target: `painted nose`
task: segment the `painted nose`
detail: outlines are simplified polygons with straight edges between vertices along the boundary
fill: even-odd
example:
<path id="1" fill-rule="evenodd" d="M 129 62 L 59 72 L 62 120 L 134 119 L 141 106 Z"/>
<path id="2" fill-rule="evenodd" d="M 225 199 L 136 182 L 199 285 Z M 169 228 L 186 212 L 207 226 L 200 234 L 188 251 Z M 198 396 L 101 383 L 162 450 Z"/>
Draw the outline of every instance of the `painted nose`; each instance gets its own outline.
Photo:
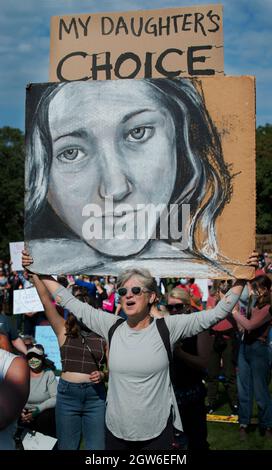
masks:
<path id="1" fill-rule="evenodd" d="M 103 178 L 100 185 L 100 196 L 103 198 L 107 198 L 111 197 L 115 201 L 121 201 L 128 195 L 132 192 L 132 185 L 125 175 L 120 174 L 115 176 L 113 180 L 108 176 Z"/>
<path id="2" fill-rule="evenodd" d="M 132 184 L 126 174 L 123 170 L 123 166 L 120 161 L 120 156 L 114 151 L 113 146 L 109 149 L 104 149 L 103 156 L 104 163 L 101 178 L 99 189 L 100 196 L 103 198 L 107 198 L 111 197 L 115 201 L 121 201 L 132 192 Z"/>

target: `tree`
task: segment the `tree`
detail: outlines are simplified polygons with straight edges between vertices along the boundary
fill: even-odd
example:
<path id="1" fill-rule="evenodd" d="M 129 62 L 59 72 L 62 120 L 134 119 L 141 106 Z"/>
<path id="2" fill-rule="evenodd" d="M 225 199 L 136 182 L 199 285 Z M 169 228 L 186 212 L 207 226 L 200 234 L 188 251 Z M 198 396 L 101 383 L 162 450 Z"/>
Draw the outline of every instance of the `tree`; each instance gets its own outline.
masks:
<path id="1" fill-rule="evenodd" d="M 263 234 L 272 232 L 272 213 L 271 209 L 272 205 L 272 124 L 267 124 L 264 126 L 258 126 L 256 133 L 256 176 L 257 208 L 257 233 Z"/>
<path id="2" fill-rule="evenodd" d="M 0 258 L 9 259 L 9 242 L 14 241 L 22 241 L 24 236 L 23 234 L 24 218 L 24 163 L 25 159 L 24 144 L 24 134 L 19 129 L 8 127 L 0 128 L 0 163 L 1 167 L 0 178 L 0 233 Z"/>

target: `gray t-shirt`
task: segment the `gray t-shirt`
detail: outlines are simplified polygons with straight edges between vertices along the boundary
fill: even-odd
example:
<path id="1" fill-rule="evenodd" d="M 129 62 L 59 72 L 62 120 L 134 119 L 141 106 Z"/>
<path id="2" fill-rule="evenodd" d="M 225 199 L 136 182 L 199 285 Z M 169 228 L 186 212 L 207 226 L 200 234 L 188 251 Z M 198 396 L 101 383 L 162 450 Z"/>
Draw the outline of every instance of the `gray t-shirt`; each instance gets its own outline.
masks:
<path id="1" fill-rule="evenodd" d="M 174 418 L 174 426 L 182 431 L 182 426 L 174 393 L 170 379 L 168 358 L 166 350 L 158 331 L 155 320 L 147 327 L 141 330 L 131 329 L 126 321 L 118 327 L 112 338 L 109 359 L 109 381 L 106 414 L 106 424 L 109 430 L 118 438 L 131 441 L 141 441 L 155 438 L 165 429 L 172 406 Z M 224 300 L 220 301 L 214 309 L 193 313 L 189 315 L 176 315 L 164 317 L 169 330 L 171 346 L 181 337 L 189 337 L 195 335 L 211 326 L 226 317 L 238 300 L 239 296 L 229 292 Z M 111 326 L 118 320 L 117 316 L 95 309 L 89 305 L 78 300 L 65 288 L 61 287 L 54 294 L 57 303 L 71 311 L 76 317 L 81 319 L 91 330 L 108 340 L 108 332 Z"/>
<path id="2" fill-rule="evenodd" d="M 54 408 L 56 405 L 57 385 L 57 381 L 54 372 L 51 370 L 45 370 L 42 374 L 35 377 L 31 376 L 30 385 L 30 393 L 25 408 L 32 410 L 38 407 L 40 412 L 45 410 L 49 408 Z"/>

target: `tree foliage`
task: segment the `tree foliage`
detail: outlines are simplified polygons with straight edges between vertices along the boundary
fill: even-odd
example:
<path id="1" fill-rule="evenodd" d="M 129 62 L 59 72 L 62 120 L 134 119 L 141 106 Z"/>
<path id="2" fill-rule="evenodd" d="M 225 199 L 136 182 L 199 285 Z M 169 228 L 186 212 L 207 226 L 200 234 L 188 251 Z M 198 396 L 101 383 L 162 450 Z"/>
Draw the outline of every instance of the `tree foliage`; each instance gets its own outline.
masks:
<path id="1" fill-rule="evenodd" d="M 264 126 L 258 126 L 256 133 L 256 181 L 257 203 L 257 233 L 263 234 L 268 233 L 272 233 L 272 209 L 271 211 L 272 203 L 272 124 L 267 124 Z"/>
<path id="2" fill-rule="evenodd" d="M 0 257 L 9 259 L 9 242 L 14 241 L 23 241 L 24 208 L 24 162 L 25 158 L 24 147 L 24 135 L 19 129 L 6 127 L 0 128 L 0 168 L 1 166 L 0 178 Z"/>

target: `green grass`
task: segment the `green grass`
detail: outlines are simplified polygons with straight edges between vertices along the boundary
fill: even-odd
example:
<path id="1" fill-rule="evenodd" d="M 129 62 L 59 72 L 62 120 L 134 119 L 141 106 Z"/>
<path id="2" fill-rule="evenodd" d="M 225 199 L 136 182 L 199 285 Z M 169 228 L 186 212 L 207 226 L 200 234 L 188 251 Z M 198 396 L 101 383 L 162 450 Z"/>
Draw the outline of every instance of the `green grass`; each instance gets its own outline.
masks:
<path id="1" fill-rule="evenodd" d="M 266 438 L 260 435 L 257 425 L 252 425 L 247 437 L 246 441 L 241 441 L 239 434 L 239 424 L 234 423 L 214 422 L 207 422 L 208 430 L 208 440 L 211 450 L 272 450 L 272 438 Z M 219 388 L 219 399 L 222 404 L 219 408 L 215 410 L 214 414 L 219 415 L 230 415 L 230 410 L 223 384 L 220 383 Z M 257 419 L 257 408 L 255 403 L 253 411 L 253 418 Z M 270 388 L 272 391 L 272 383 Z"/>

